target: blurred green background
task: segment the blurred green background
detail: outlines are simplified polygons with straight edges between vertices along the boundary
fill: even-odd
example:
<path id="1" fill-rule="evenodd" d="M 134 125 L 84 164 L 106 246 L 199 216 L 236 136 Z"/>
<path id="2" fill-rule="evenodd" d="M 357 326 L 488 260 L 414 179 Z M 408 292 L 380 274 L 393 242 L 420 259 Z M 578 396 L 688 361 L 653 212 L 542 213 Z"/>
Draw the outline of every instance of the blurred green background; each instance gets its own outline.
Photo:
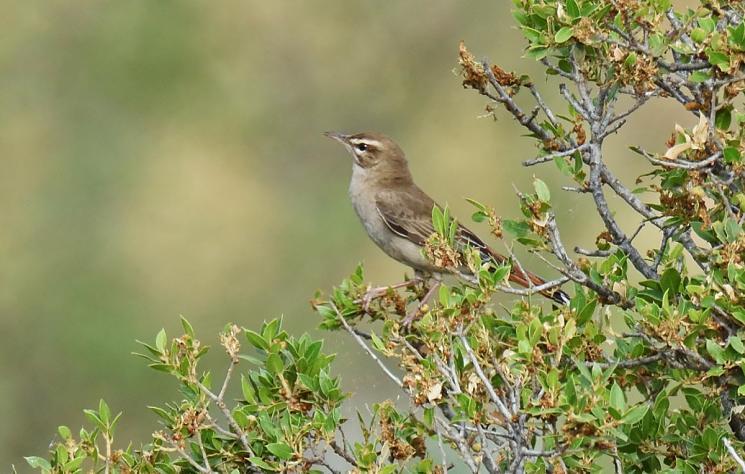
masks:
<path id="1" fill-rule="evenodd" d="M 466 220 L 470 212 L 464 196 L 495 205 L 500 215 L 517 215 L 513 186 L 529 188 L 533 173 L 538 171 L 562 199 L 560 220 L 569 242 L 590 244 L 594 239 L 586 198 L 557 191 L 562 179 L 551 165 L 540 171 L 521 168 L 519 161 L 534 156 L 533 145 L 504 113 L 498 122 L 482 117 L 485 101 L 472 91 L 464 91 L 455 73 L 458 40 L 508 69 L 519 69 L 542 81 L 542 69 L 521 58 L 523 44 L 511 21 L 508 2 L 411 0 L 406 2 L 346 1 L 131 1 L 52 0 L 44 2 L 2 2 L 0 61 L 0 369 L 0 466 L 27 472 L 21 456 L 44 453 L 60 423 L 76 428 L 84 421 L 81 411 L 103 396 L 114 410 L 124 410 L 118 439 L 144 441 L 158 425 L 146 406 L 177 398 L 176 384 L 131 355 L 136 339 L 151 340 L 161 327 L 176 333 L 180 313 L 189 318 L 206 343 L 217 345 L 217 333 L 229 320 L 252 328 L 269 318 L 284 315 L 286 329 L 328 338 L 328 350 L 344 354 L 335 364 L 358 405 L 397 394 L 350 341 L 319 332 L 308 302 L 316 289 L 329 289 L 364 260 L 369 278 L 375 285 L 400 281 L 406 269 L 387 258 L 367 240 L 346 198 L 351 162 L 343 150 L 320 135 L 323 130 L 377 130 L 395 137 L 405 149 L 420 184 Z M 656 130 L 643 120 L 630 125 L 633 138 L 614 138 L 619 145 L 633 142 L 661 146 Z M 628 177 L 643 165 L 619 148 L 615 159 L 627 160 L 621 176 Z M 664 105 L 650 112 L 662 117 L 673 109 Z M 218 367 L 224 362 L 216 353 L 210 360 Z"/>

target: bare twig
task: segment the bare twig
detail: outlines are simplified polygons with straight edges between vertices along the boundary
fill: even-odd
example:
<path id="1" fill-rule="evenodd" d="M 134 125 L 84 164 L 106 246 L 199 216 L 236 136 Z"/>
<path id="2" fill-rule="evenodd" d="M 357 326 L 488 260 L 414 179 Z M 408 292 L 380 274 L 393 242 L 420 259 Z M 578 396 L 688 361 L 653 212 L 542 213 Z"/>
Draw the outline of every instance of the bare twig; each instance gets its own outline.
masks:
<path id="1" fill-rule="evenodd" d="M 201 436 L 201 431 L 197 430 L 195 434 L 198 444 L 206 472 L 212 472 L 209 462 L 208 457 L 204 443 Z"/>
<path id="2" fill-rule="evenodd" d="M 340 321 L 347 331 L 354 339 L 360 347 L 362 347 L 365 351 L 378 365 L 393 382 L 400 387 L 404 387 L 401 381 L 380 359 L 367 345 L 363 339 L 358 335 L 354 331 L 338 309 L 335 304 L 331 303 L 330 304 Z"/>
<path id="3" fill-rule="evenodd" d="M 538 137 L 544 141 L 551 140 L 553 137 L 532 118 L 524 113 L 520 107 L 515 102 L 511 96 L 506 92 L 504 88 L 497 80 L 488 63 L 484 62 L 482 65 L 489 81 L 489 82 L 497 93 L 497 96 L 485 90 L 483 93 L 494 100 L 503 104 L 506 108 L 522 126 L 526 127 Z"/>
<path id="4" fill-rule="evenodd" d="M 653 355 L 626 360 L 608 360 L 605 362 L 589 361 L 584 364 L 590 367 L 596 365 L 602 368 L 606 368 L 615 366 L 619 368 L 630 368 L 654 363 L 664 359 L 664 356 L 661 352 Z"/>
<path id="5" fill-rule="evenodd" d="M 255 455 L 248 441 L 246 434 L 238 424 L 223 399 L 213 392 L 201 382 L 197 380 L 196 383 L 199 388 L 219 409 L 238 438 L 239 437 L 241 444 L 245 451 L 249 453 L 253 457 Z"/>
<path id="6" fill-rule="evenodd" d="M 104 473 L 109 474 L 112 462 L 111 455 L 112 440 L 109 434 L 105 432 L 103 435 L 105 444 L 106 455 L 105 456 L 105 468 Z"/>
<path id="7" fill-rule="evenodd" d="M 515 288 L 507 286 L 497 286 L 496 288 L 501 291 L 507 293 L 524 296 L 529 296 L 540 293 L 544 291 L 559 287 L 571 279 L 567 276 L 563 276 L 561 277 L 544 283 L 540 285 L 531 286 L 531 287 L 523 289 Z"/>
<path id="8" fill-rule="evenodd" d="M 560 93 L 571 106 L 587 121 L 591 121 L 590 112 L 585 109 L 584 105 L 580 104 L 579 100 L 572 95 L 565 83 L 561 83 L 559 87 Z"/>
<path id="9" fill-rule="evenodd" d="M 443 436 L 440 430 L 439 424 L 435 423 L 435 429 L 437 436 L 437 440 L 438 446 L 440 450 L 441 456 L 442 457 L 441 462 L 443 473 L 445 473 L 448 471 L 447 466 L 448 466 L 447 459 L 447 454 L 444 445 L 443 440 Z"/>
<path id="10" fill-rule="evenodd" d="M 574 249 L 575 252 L 581 255 L 592 257 L 606 257 L 610 256 L 613 252 L 612 250 L 599 250 L 601 249 L 591 250 L 585 249 L 577 246 Z"/>
<path id="11" fill-rule="evenodd" d="M 599 214 L 609 232 L 613 238 L 614 243 L 620 247 L 628 256 L 634 267 L 648 279 L 657 279 L 657 273 L 644 259 L 636 248 L 632 246 L 627 237 L 620 228 L 612 214 L 602 189 L 600 158 L 600 150 L 598 144 L 593 144 L 590 148 L 591 161 L 590 166 L 589 186 Z"/>
<path id="12" fill-rule="evenodd" d="M 634 146 L 630 149 L 642 155 L 652 163 L 668 168 L 675 168 L 689 170 L 698 170 L 713 165 L 722 156 L 722 152 L 717 152 L 706 158 L 700 161 L 689 161 L 681 159 L 669 160 L 658 159 L 652 154 L 639 147 Z"/>
<path id="13" fill-rule="evenodd" d="M 354 457 L 351 456 L 346 450 L 346 448 L 341 448 L 335 440 L 329 443 L 329 445 L 336 454 L 342 458 L 348 463 L 353 466 L 357 467 L 357 463 Z"/>
<path id="14" fill-rule="evenodd" d="M 727 450 L 730 455 L 737 463 L 744 474 L 745 472 L 745 461 L 737 452 L 734 448 L 730 441 L 727 437 L 723 437 L 722 440 Z"/>
<path id="15" fill-rule="evenodd" d="M 212 473 L 212 470 L 204 467 L 198 463 L 185 451 L 183 447 L 176 445 L 174 445 L 175 450 L 193 467 L 199 472 L 204 473 Z"/>
<path id="16" fill-rule="evenodd" d="M 577 152 L 580 152 L 588 147 L 590 145 L 584 144 L 569 149 L 541 156 L 528 160 L 523 161 L 522 164 L 527 167 L 547 162 L 552 161 L 556 158 L 570 156 Z"/>
<path id="17" fill-rule="evenodd" d="M 491 383 L 484 373 L 467 339 L 460 328 L 458 332 L 460 340 L 477 374 L 489 396 L 492 401 L 497 407 L 501 415 L 508 421 L 512 418 L 513 414 L 508 409 L 504 402 L 496 393 Z"/>
<path id="18" fill-rule="evenodd" d="M 553 112 L 548 106 L 543 99 L 541 95 L 533 83 L 530 83 L 527 87 L 546 116 L 550 122 L 554 127 L 558 126 L 558 120 Z"/>

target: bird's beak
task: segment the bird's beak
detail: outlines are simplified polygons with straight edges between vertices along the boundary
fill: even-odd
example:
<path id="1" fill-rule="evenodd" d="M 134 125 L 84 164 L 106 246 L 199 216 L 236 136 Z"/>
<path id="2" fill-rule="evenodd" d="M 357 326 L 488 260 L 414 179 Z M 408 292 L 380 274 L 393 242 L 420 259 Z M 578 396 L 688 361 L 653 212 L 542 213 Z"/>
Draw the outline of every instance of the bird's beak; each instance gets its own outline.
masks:
<path id="1" fill-rule="evenodd" d="M 344 134 L 339 132 L 328 131 L 323 133 L 327 137 L 337 141 L 343 144 L 347 144 L 348 142 L 349 135 Z"/>

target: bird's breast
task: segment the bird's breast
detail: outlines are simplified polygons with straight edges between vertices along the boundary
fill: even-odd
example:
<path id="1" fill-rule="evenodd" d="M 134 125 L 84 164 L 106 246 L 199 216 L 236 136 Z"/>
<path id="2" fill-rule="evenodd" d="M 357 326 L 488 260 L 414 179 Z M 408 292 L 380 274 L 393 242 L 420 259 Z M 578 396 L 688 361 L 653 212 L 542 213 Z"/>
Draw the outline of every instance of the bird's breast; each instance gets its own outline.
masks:
<path id="1" fill-rule="evenodd" d="M 391 239 L 392 233 L 383 220 L 378 211 L 375 199 L 375 193 L 366 184 L 362 179 L 355 179 L 354 174 L 349 189 L 349 195 L 354 209 L 365 229 L 372 240 L 379 246 L 385 250 L 385 247 Z"/>
<path id="2" fill-rule="evenodd" d="M 421 247 L 393 232 L 388 226 L 378 211 L 375 193 L 363 179 L 355 179 L 354 173 L 350 184 L 349 195 L 354 209 L 371 240 L 387 254 L 396 260 L 413 268 L 430 272 L 436 270 L 426 259 L 422 254 Z"/>

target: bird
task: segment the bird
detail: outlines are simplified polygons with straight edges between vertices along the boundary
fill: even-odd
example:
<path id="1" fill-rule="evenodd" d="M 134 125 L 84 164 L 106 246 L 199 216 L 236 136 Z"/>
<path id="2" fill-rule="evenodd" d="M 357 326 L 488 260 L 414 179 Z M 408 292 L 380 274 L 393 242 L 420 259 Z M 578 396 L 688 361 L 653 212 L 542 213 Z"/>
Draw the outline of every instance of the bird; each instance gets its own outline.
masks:
<path id="1" fill-rule="evenodd" d="M 426 242 L 435 231 L 432 219 L 433 208 L 439 205 L 415 183 L 404 152 L 396 142 L 383 134 L 372 132 L 349 134 L 337 132 L 324 132 L 326 136 L 342 144 L 353 158 L 352 173 L 349 188 L 349 197 L 355 211 L 371 240 L 390 257 L 412 268 L 418 276 L 434 276 L 436 282 L 421 301 L 420 305 L 432 295 L 443 275 L 455 273 L 468 278 L 470 270 L 466 267 L 456 269 L 439 267 L 425 256 L 423 250 Z M 491 248 L 473 232 L 458 222 L 455 237 L 456 246 L 461 250 L 469 246 L 478 250 L 483 261 L 491 260 L 498 265 L 506 263 L 508 259 Z M 545 284 L 546 280 L 529 272 L 513 268 L 508 280 L 526 288 Z M 552 288 L 539 292 L 544 296 L 562 305 L 569 304 L 569 296 L 558 288 Z M 406 321 L 410 324 L 412 318 L 407 316 Z"/>

